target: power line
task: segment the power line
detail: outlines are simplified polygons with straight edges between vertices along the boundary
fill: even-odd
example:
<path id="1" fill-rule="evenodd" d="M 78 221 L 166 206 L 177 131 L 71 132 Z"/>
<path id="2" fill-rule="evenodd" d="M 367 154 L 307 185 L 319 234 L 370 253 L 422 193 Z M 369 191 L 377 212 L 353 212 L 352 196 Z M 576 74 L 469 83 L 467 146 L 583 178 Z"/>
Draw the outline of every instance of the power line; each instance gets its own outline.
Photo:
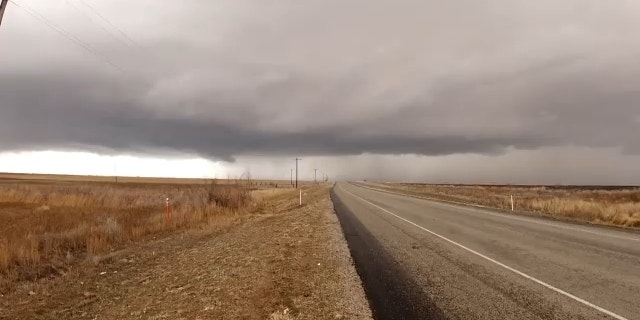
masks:
<path id="1" fill-rule="evenodd" d="M 30 7 L 24 4 L 20 4 L 13 0 L 8 0 L 13 4 L 41 22 L 50 28 L 55 31 L 86 51 L 91 54 L 120 71 L 124 72 L 124 69 L 117 65 L 111 61 L 106 57 L 100 54 L 87 43 L 72 34 L 64 29 L 58 26 L 37 11 Z"/>
<path id="2" fill-rule="evenodd" d="M 93 13 L 123 36 L 126 39 L 133 44 L 139 47 L 140 47 L 137 42 L 127 35 L 123 30 L 119 28 L 111 22 L 103 15 L 99 13 L 97 9 L 96 9 L 85 1 L 83 0 L 77 0 L 92 11 Z"/>
<path id="3" fill-rule="evenodd" d="M 79 8 L 78 6 L 71 1 L 67 0 L 66 3 L 70 5 L 79 12 L 81 13 L 94 24 L 108 34 L 113 38 L 122 44 L 127 47 L 130 47 L 130 44 L 117 35 L 112 31 L 106 27 L 105 26 L 105 25 L 98 22 L 90 15 L 84 10 Z"/>

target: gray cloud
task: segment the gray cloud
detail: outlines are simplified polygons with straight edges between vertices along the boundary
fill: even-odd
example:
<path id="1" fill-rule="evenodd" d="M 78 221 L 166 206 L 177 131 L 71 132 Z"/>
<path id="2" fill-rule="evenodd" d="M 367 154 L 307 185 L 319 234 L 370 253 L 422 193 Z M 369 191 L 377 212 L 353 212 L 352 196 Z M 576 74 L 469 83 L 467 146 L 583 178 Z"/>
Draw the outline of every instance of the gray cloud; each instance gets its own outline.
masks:
<path id="1" fill-rule="evenodd" d="M 87 79 L 73 83 L 54 81 L 43 82 L 31 77 L 12 77 L 12 80 L 0 80 L 5 101 L 20 101 L 3 110 L 3 119 L 10 119 L 0 127 L 0 143 L 10 150 L 22 149 L 27 150 L 51 147 L 95 149 L 103 152 L 116 151 L 164 153 L 172 150 L 229 160 L 236 155 L 256 154 L 267 155 L 291 154 L 332 155 L 357 154 L 366 152 L 389 153 L 445 154 L 464 152 L 498 152 L 506 145 L 531 145 L 537 143 L 524 136 L 500 137 L 496 136 L 472 137 L 457 135 L 430 137 L 418 137 L 407 134 L 388 132 L 363 134 L 346 125 L 334 126 L 328 130 L 313 129 L 301 132 L 272 131 L 251 129 L 252 125 L 218 122 L 214 119 L 175 118 L 158 116 L 143 105 L 136 104 L 136 94 L 129 93 L 132 88 L 119 88 L 125 91 L 108 97 L 101 95 L 100 88 L 110 87 L 108 83 Z M 39 89 L 23 91 L 28 87 L 35 87 Z M 83 107 L 90 104 L 91 108 Z"/>
<path id="2" fill-rule="evenodd" d="M 239 156 L 398 154 L 442 155 L 468 153 L 495 155 L 519 149 L 530 150 L 551 147 L 617 148 L 628 154 L 639 154 L 640 80 L 640 42 L 634 34 L 640 27 L 640 5 L 632 1 L 541 1 L 531 2 L 477 1 L 324 1 L 317 3 L 293 1 L 193 1 L 181 1 L 177 8 L 157 5 L 157 1 L 115 1 L 95 6 L 135 39 L 136 45 L 124 44 L 96 26 L 77 8 L 40 3 L 32 7 L 51 14 L 50 18 L 89 42 L 102 55 L 124 69 L 122 73 L 71 45 L 15 7 L 9 8 L 0 35 L 0 150 L 69 149 L 161 154 L 184 153 L 229 161 Z"/>

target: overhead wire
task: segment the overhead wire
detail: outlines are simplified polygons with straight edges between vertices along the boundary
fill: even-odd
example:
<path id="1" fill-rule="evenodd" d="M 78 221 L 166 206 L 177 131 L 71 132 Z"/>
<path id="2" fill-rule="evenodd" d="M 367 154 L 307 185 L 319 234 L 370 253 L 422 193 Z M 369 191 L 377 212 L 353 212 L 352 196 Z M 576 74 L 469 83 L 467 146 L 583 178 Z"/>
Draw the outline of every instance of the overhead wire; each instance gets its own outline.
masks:
<path id="1" fill-rule="evenodd" d="M 141 46 L 134 40 L 125 32 L 114 24 L 97 10 L 96 8 L 89 4 L 84 0 L 76 0 L 78 1 L 88 8 L 99 18 L 110 26 L 120 34 L 127 40 L 131 43 L 139 47 Z"/>
<path id="2" fill-rule="evenodd" d="M 106 56 L 102 55 L 89 44 L 86 42 L 80 39 L 61 27 L 57 25 L 40 13 L 34 9 L 24 3 L 20 4 L 14 0 L 9 0 L 10 3 L 21 9 L 56 32 L 87 52 L 93 55 L 105 63 L 122 72 L 124 72 L 124 69 L 110 60 Z"/>
<path id="3" fill-rule="evenodd" d="M 104 24 L 101 23 L 96 21 L 94 17 L 93 17 L 84 10 L 80 8 L 70 0 L 67 0 L 66 3 L 70 5 L 76 10 L 81 13 L 90 21 L 97 26 L 106 33 L 108 34 L 114 39 L 119 42 L 123 45 L 130 48 L 130 44 L 104 25 Z"/>

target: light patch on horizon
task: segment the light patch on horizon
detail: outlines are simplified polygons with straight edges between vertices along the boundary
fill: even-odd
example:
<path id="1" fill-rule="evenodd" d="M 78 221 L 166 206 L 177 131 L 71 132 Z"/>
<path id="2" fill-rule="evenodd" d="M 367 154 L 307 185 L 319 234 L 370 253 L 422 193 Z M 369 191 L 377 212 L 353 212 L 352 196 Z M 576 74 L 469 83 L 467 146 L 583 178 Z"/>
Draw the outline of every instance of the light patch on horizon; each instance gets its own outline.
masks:
<path id="1" fill-rule="evenodd" d="M 383 155 L 367 154 L 347 156 L 315 156 L 303 157 L 299 164 L 299 180 L 313 181 L 316 168 L 318 181 L 326 175 L 332 180 L 358 180 L 421 181 L 433 183 L 541 184 L 640 185 L 636 177 L 640 176 L 640 155 L 620 155 L 621 150 L 613 148 L 597 149 L 574 147 L 565 148 L 556 147 L 533 150 L 513 150 L 501 155 L 461 154 L 437 156 L 406 155 Z M 107 156 L 84 152 L 38 151 L 34 152 L 0 153 L 0 171 L 24 173 L 77 174 L 83 175 L 132 176 L 237 179 L 250 174 L 252 179 L 274 179 L 287 181 L 295 176 L 295 158 L 254 156 L 239 157 L 235 163 L 215 162 L 201 158 L 183 159 L 170 159 L 130 156 Z M 583 174 L 585 170 L 590 171 L 588 175 Z"/>
<path id="2" fill-rule="evenodd" d="M 186 159 L 170 159 L 124 155 L 109 156 L 86 152 L 44 151 L 29 151 L 23 152 L 0 153 L 0 171 L 5 172 L 85 175 L 147 177 L 204 178 L 227 177 L 226 167 L 220 163 L 200 158 Z"/>

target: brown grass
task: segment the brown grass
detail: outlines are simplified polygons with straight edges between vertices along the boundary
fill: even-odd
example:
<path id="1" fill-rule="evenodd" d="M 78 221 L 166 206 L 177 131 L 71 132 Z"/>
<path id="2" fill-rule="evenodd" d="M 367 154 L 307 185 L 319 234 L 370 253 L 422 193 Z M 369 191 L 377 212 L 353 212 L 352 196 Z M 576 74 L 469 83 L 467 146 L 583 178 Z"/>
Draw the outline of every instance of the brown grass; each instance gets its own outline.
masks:
<path id="1" fill-rule="evenodd" d="M 75 182 L 71 183 L 34 181 L 0 182 L 0 277 L 4 282 L 25 279 L 34 279 L 57 273 L 76 260 L 113 251 L 134 242 L 154 236 L 160 236 L 174 231 L 212 226 L 237 217 L 252 210 L 257 204 L 252 199 L 250 189 L 244 186 L 215 184 L 199 185 L 177 184 L 117 184 Z M 167 223 L 165 198 L 171 198 L 172 210 L 172 221 Z"/>
<path id="2" fill-rule="evenodd" d="M 461 202 L 482 205 L 507 210 L 511 210 L 510 195 L 514 197 L 515 210 L 534 212 L 556 216 L 562 216 L 591 222 L 629 227 L 640 227 L 640 188 L 629 187 L 621 188 L 593 187 L 527 186 L 458 185 L 447 185 L 400 183 L 387 183 L 374 185 L 386 189 L 443 200 Z"/>
<path id="3" fill-rule="evenodd" d="M 203 179 L 194 178 L 172 178 L 154 177 L 104 176 L 63 175 L 51 174 L 4 173 L 0 172 L 0 183 L 7 183 L 14 182 L 21 183 L 27 180 L 35 183 L 38 182 L 43 183 L 54 182 L 58 183 L 65 182 L 84 182 L 107 183 L 123 183 L 164 184 L 171 184 L 208 185 L 212 179 L 202 178 Z M 236 178 L 229 177 L 229 179 L 215 179 L 217 184 L 225 184 L 242 185 L 260 188 L 260 187 L 269 188 L 282 188 L 291 187 L 290 180 L 271 180 L 249 179 L 236 177 Z M 311 185 L 313 181 L 299 181 L 299 184 L 306 185 Z"/>

